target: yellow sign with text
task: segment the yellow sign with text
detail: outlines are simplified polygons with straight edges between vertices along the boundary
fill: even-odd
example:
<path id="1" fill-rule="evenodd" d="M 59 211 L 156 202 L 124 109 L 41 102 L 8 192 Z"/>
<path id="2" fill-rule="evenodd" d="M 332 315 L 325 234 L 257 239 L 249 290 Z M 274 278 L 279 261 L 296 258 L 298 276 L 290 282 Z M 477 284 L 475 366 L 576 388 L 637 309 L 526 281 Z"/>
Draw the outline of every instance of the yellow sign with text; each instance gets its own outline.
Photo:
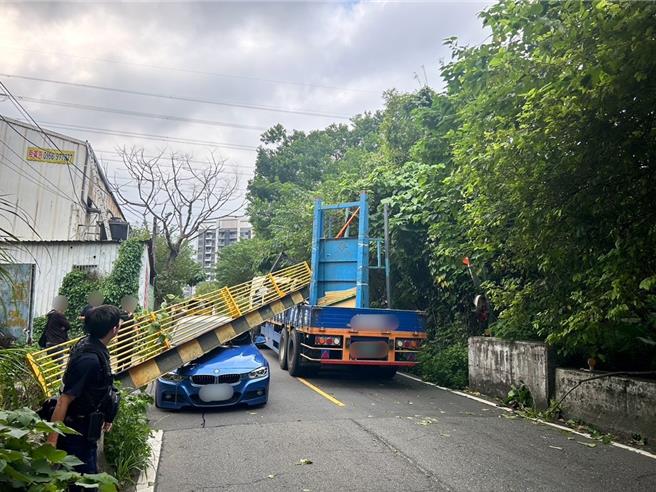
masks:
<path id="1" fill-rule="evenodd" d="M 75 152 L 71 150 L 63 150 L 35 147 L 27 147 L 27 161 L 32 161 L 49 163 L 60 164 L 69 164 L 73 162 Z"/>

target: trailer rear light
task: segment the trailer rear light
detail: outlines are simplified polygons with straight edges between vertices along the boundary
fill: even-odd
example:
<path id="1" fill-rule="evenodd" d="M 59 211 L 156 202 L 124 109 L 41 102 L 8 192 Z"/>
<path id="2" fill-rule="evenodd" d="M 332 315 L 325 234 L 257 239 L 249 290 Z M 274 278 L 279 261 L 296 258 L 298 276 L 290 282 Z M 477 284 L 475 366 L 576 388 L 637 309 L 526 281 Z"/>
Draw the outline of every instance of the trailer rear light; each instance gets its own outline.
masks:
<path id="1" fill-rule="evenodd" d="M 415 350 L 419 348 L 420 343 L 419 339 L 397 339 L 396 344 L 397 349 L 406 349 Z"/>
<path id="2" fill-rule="evenodd" d="M 315 344 L 318 345 L 331 345 L 336 346 L 341 345 L 341 338 L 336 336 L 335 337 L 331 336 L 315 336 Z"/>

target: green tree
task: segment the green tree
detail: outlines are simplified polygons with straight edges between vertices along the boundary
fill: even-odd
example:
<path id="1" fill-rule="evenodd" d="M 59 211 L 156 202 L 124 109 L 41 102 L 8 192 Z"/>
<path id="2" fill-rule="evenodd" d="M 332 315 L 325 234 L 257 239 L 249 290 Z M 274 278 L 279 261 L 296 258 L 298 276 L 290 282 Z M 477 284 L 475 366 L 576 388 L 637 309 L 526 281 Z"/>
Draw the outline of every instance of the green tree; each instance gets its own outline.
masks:
<path id="1" fill-rule="evenodd" d="M 158 236 L 155 240 L 155 269 L 156 273 L 155 284 L 155 295 L 157 306 L 167 298 L 165 297 L 170 295 L 178 297 L 182 296 L 184 286 L 193 286 L 205 279 L 205 274 L 202 268 L 195 260 L 194 255 L 194 251 L 188 242 L 184 243 L 175 258 L 171 260 L 165 237 Z"/>
<path id="2" fill-rule="evenodd" d="M 454 47 L 455 60 L 442 71 L 448 83 L 448 92 L 461 123 L 451 136 L 456 169 L 451 185 L 462 193 L 471 247 L 477 257 L 491 272 L 488 287 L 500 316 L 494 332 L 504 336 L 546 338 L 568 353 L 615 357 L 615 364 L 641 353 L 642 363 L 649 364 L 648 345 L 641 343 L 656 333 L 656 261 L 652 253 L 656 230 L 653 225 L 656 212 L 653 202 L 656 91 L 652 89 L 656 70 L 656 5 L 649 2 L 600 2 L 567 1 L 558 3 L 502 1 L 481 15 L 492 34 L 489 43 L 471 48 Z"/>
<path id="3" fill-rule="evenodd" d="M 218 254 L 218 260 L 216 266 L 216 284 L 220 287 L 236 285 L 250 280 L 254 277 L 263 273 L 268 272 L 276 258 L 276 254 L 271 248 L 271 244 L 267 241 L 257 236 L 251 239 L 239 241 L 220 250 Z"/>
<path id="4" fill-rule="evenodd" d="M 207 294 L 215 291 L 219 289 L 220 287 L 218 283 L 213 281 L 202 281 L 195 286 L 195 295 L 199 296 Z"/>

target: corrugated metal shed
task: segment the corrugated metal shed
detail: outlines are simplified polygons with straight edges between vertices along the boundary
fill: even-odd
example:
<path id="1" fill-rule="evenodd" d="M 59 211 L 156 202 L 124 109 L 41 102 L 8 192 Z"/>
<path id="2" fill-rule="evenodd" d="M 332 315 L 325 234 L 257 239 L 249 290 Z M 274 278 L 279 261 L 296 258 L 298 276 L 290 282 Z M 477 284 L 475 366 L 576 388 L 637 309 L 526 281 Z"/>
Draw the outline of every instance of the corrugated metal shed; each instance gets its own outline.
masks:
<path id="1" fill-rule="evenodd" d="M 113 242 L 26 242 L 11 248 L 9 251 L 16 264 L 35 264 L 34 280 L 33 309 L 34 316 L 39 316 L 48 312 L 52 307 L 52 301 L 57 294 L 65 275 L 71 271 L 74 266 L 94 266 L 99 275 L 106 275 L 111 272 L 113 264 L 117 257 L 120 244 Z"/>
<path id="2" fill-rule="evenodd" d="M 89 145 L 85 142 L 50 131 L 45 130 L 52 142 L 37 128 L 17 120 L 4 117 L 8 122 L 0 120 L 0 194 L 16 204 L 16 208 L 26 220 L 11 216 L 0 216 L 0 225 L 9 230 L 21 240 L 36 241 L 100 239 L 98 223 L 114 217 L 124 220 L 124 216 L 114 197 Z"/>

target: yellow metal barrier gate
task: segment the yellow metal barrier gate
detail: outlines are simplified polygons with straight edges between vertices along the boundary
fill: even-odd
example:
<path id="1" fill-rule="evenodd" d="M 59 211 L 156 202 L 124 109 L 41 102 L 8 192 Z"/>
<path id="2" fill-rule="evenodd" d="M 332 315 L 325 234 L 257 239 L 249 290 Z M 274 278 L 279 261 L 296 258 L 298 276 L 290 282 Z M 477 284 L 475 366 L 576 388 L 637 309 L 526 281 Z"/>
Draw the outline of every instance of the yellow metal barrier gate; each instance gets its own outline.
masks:
<path id="1" fill-rule="evenodd" d="M 187 299 L 179 303 L 163 307 L 157 311 L 136 315 L 134 321 L 123 327 L 109 346 L 112 368 L 124 386 L 140 387 L 152 381 L 161 375 L 203 355 L 213 349 L 301 302 L 306 298 L 311 275 L 309 265 L 304 262 L 238 285 Z M 28 354 L 28 362 L 46 395 L 53 395 L 58 391 L 71 348 L 78 342 L 79 337 L 60 345 Z"/>

